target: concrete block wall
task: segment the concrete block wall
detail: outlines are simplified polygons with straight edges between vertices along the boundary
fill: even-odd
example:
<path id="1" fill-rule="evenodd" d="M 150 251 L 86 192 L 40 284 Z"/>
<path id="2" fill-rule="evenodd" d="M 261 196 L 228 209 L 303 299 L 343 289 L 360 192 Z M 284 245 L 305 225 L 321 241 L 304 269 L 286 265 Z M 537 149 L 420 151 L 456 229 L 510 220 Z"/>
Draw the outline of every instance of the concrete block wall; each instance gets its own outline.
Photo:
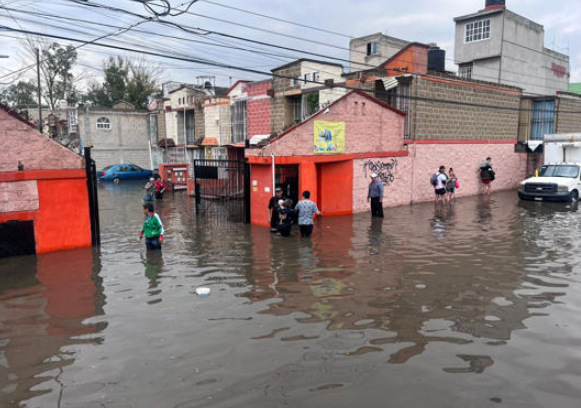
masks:
<path id="1" fill-rule="evenodd" d="M 300 84 L 298 80 L 301 74 L 301 69 L 300 62 L 280 70 L 274 71 L 275 74 L 283 76 L 285 78 L 275 77 L 273 79 L 273 88 L 275 96 L 271 101 L 271 134 L 281 134 L 285 129 L 291 125 L 292 117 L 288 115 L 285 100 L 285 96 L 281 93 L 293 90 L 300 90 Z M 296 78 L 295 86 L 291 87 L 289 77 Z"/>
<path id="2" fill-rule="evenodd" d="M 568 133 L 581 132 L 581 97 L 566 97 L 562 96 L 557 100 L 556 117 L 555 119 L 556 123 L 556 133 Z M 570 113 L 575 112 L 577 113 Z"/>
<path id="3" fill-rule="evenodd" d="M 271 89 L 272 84 L 269 80 L 268 82 L 261 82 L 254 84 L 248 84 L 247 89 L 248 98 L 247 103 L 247 126 L 248 138 L 257 135 L 266 135 L 271 133 L 271 97 L 267 95 L 267 91 Z"/>
<path id="4" fill-rule="evenodd" d="M 39 209 L 39 200 L 37 182 L 36 180 L 31 180 L 27 181 L 5 182 L 0 182 L 0 213 L 24 211 L 35 211 Z"/>
<path id="5" fill-rule="evenodd" d="M 410 134 L 417 139 L 452 140 L 517 140 L 521 92 L 514 88 L 493 86 L 480 83 L 450 79 L 442 77 L 423 76 L 418 78 L 413 82 L 414 94 L 419 98 L 423 98 L 458 101 L 472 104 L 511 108 L 515 110 L 502 110 L 490 108 L 422 101 L 417 101 L 412 103 Z"/>

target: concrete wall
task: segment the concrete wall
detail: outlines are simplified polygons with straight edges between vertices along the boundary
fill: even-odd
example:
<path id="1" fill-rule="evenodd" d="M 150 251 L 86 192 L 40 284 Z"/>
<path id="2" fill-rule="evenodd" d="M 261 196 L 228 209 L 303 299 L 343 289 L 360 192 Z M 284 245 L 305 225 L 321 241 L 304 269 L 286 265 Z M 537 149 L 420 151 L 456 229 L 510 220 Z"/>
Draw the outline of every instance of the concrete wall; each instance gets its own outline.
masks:
<path id="1" fill-rule="evenodd" d="M 300 78 L 304 79 L 306 74 L 311 74 L 311 80 L 314 80 L 313 74 L 318 71 L 319 75 L 319 79 L 318 82 L 323 82 L 328 79 L 332 79 L 336 82 L 342 82 L 343 67 L 339 66 L 320 63 L 308 61 L 302 61 L 300 67 Z M 310 89 L 320 87 L 322 86 L 320 84 L 308 83 L 301 82 L 300 85 L 301 89 Z"/>
<path id="2" fill-rule="evenodd" d="M 456 25 L 455 40 L 455 58 L 458 64 L 474 61 L 473 79 L 496 82 L 519 87 L 528 93 L 542 95 L 553 95 L 558 91 L 568 91 L 569 57 L 544 47 L 544 30 L 543 26 L 508 10 L 494 10 L 475 14 L 469 18 L 458 20 Z M 465 43 L 465 28 L 468 23 L 486 19 L 491 19 L 491 35 L 490 39 Z"/>
<path id="3" fill-rule="evenodd" d="M 257 135 L 268 135 L 271 131 L 271 98 L 266 92 L 271 89 L 272 83 L 268 81 L 254 83 L 248 84 L 246 90 L 248 95 L 247 106 L 247 126 L 248 138 Z"/>
<path id="4" fill-rule="evenodd" d="M 350 51 L 349 56 L 351 62 L 350 71 L 357 71 L 367 69 L 373 66 L 378 66 L 394 55 L 408 44 L 410 42 L 392 37 L 386 36 L 380 33 L 374 34 L 358 38 L 352 39 L 349 44 Z M 378 42 L 380 47 L 379 55 L 371 55 L 367 56 L 367 44 L 371 42 Z"/>
<path id="5" fill-rule="evenodd" d="M 206 99 L 204 106 L 205 137 L 215 137 L 218 141 L 219 145 L 229 144 L 231 141 L 231 119 L 230 102 L 228 98 L 220 97 Z"/>
<path id="6" fill-rule="evenodd" d="M 399 151 L 403 150 L 404 116 L 384 107 L 357 93 L 351 93 L 330 107 L 328 114 L 319 114 L 298 126 L 288 133 L 272 141 L 268 146 L 263 149 L 264 155 L 270 155 L 272 151 L 277 156 L 314 156 L 314 135 L 313 122 L 317 120 L 324 121 L 336 121 L 345 122 L 345 154 L 358 153 Z"/>
<path id="7" fill-rule="evenodd" d="M 557 100 L 556 117 L 556 133 L 577 133 L 581 132 L 581 97 L 561 95 Z"/>
<path id="8" fill-rule="evenodd" d="M 149 112 L 138 112 L 107 110 L 98 111 L 87 108 L 83 111 L 80 111 L 78 116 L 79 122 L 79 131 L 85 145 L 94 144 L 92 156 L 96 163 L 98 169 L 118 163 L 131 163 L 146 168 L 150 168 L 149 147 Z M 96 129 L 97 120 L 102 117 L 108 118 L 111 124 L 111 129 Z"/>
<path id="9" fill-rule="evenodd" d="M 413 139 L 468 140 L 511 140 L 516 141 L 519 119 L 520 91 L 512 88 L 490 85 L 444 77 L 432 76 L 422 76 L 414 79 L 413 88 L 414 95 L 420 98 L 424 98 L 455 101 L 516 109 L 513 111 L 479 107 L 466 106 L 436 102 L 417 101 L 412 103 L 410 133 Z"/>
<path id="10" fill-rule="evenodd" d="M 456 193 L 457 197 L 469 196 L 479 194 L 481 186 L 478 168 L 488 155 L 492 158 L 497 177 L 493 184 L 493 191 L 515 189 L 526 176 L 526 155 L 514 153 L 514 145 L 509 143 L 471 144 L 420 144 L 410 147 L 410 157 L 381 157 L 355 160 L 353 166 L 353 212 L 369 211 L 369 205 L 366 200 L 370 178 L 370 167 L 384 178 L 385 193 L 384 208 L 434 200 L 434 190 L 429 182 L 430 176 L 436 172 L 440 165 L 454 168 L 461 186 Z"/>

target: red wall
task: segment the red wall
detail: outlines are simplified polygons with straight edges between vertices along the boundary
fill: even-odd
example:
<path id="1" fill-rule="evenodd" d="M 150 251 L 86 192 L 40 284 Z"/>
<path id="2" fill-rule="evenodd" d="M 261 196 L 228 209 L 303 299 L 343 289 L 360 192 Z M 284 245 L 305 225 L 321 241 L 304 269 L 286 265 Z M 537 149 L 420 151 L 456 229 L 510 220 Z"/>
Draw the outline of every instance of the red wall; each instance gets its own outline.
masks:
<path id="1" fill-rule="evenodd" d="M 334 215 L 351 214 L 353 209 L 353 160 L 343 162 L 327 163 L 317 165 L 318 195 L 317 205 L 324 215 Z"/>
<path id="2" fill-rule="evenodd" d="M 38 185 L 40 210 L 35 225 L 35 232 L 37 253 L 41 253 L 82 247 L 91 246 L 91 230 L 87 187 L 85 179 L 58 179 L 56 180 L 39 180 Z"/>
<path id="3" fill-rule="evenodd" d="M 271 133 L 271 99 L 266 97 L 267 96 L 267 92 L 271 87 L 271 82 L 262 82 L 255 84 L 249 84 L 247 87 L 248 98 L 247 105 L 247 126 L 248 138 L 257 135 L 266 135 Z M 264 97 L 260 99 L 253 99 L 258 97 Z"/>
<path id="4" fill-rule="evenodd" d="M 251 218 L 252 224 L 266 226 L 270 226 L 268 206 L 269 201 L 272 196 L 272 167 L 267 165 L 251 165 Z M 269 192 L 265 192 L 265 187 L 271 188 Z"/>

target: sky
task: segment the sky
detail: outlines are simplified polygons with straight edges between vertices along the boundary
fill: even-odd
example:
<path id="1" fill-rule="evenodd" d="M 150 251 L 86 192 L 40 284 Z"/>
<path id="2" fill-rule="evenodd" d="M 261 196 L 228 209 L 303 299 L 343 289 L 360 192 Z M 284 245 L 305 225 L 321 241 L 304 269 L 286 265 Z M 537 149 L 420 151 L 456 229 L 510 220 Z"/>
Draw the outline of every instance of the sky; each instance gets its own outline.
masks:
<path id="1" fill-rule="evenodd" d="M 405 2 L 380 0 L 198 0 L 189 10 L 196 14 L 164 18 L 185 27 L 216 31 L 225 34 L 307 51 L 347 61 L 331 60 L 348 66 L 350 37 L 358 37 L 379 32 L 410 41 L 436 43 L 448 52 L 446 64 L 449 70 L 457 70 L 454 60 L 454 17 L 472 13 L 484 8 L 484 0 L 409 0 Z M 17 11 L 0 10 L 0 25 L 67 36 L 85 40 L 94 39 L 105 34 L 117 33 L 118 29 L 107 25 L 124 28 L 141 21 L 141 24 L 123 34 L 103 39 L 98 42 L 188 59 L 202 59 L 261 72 L 254 73 L 150 56 L 144 57 L 153 64 L 159 64 L 164 70 L 161 80 L 196 83 L 198 76 L 214 76 L 217 85 L 228 86 L 239 79 L 257 80 L 266 79 L 271 69 L 307 55 L 297 52 L 267 47 L 201 31 L 185 31 L 109 10 L 84 7 L 67 0 L 0 0 L 0 7 L 12 8 Z M 507 0 L 507 8 L 545 26 L 545 47 L 570 55 L 571 67 L 571 82 L 581 82 L 581 0 L 542 1 L 538 0 Z M 0 29 L 0 54 L 11 58 L 0 58 L 0 85 L 32 77 L 35 71 L 29 70 L 17 75 L 4 76 L 31 63 L 21 58 L 21 43 L 16 34 Z M 89 81 L 101 81 L 103 62 L 108 56 L 124 55 L 134 58 L 139 54 L 87 45 L 78 50 L 79 56 L 75 73 L 84 78 L 77 83 L 82 90 Z M 137 0 L 91 0 L 92 2 L 124 9 L 146 16 L 147 12 Z M 209 2 L 231 6 L 333 32 L 328 33 L 249 14 L 216 5 Z M 169 0 L 174 7 L 182 8 L 188 0 Z M 69 20 L 34 15 L 30 13 L 41 13 L 64 17 Z M 231 49 L 232 47 L 252 48 L 252 52 Z M 71 21 L 72 17 L 100 24 Z M 184 39 L 158 37 L 155 33 Z"/>

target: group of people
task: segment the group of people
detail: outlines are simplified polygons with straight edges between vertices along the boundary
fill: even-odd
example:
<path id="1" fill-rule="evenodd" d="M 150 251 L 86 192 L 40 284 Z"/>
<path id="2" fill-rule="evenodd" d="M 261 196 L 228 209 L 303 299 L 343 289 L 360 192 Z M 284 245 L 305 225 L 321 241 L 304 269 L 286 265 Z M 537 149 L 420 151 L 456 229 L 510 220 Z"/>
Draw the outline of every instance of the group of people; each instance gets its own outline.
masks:
<path id="1" fill-rule="evenodd" d="M 160 177 L 155 178 L 151 177 L 144 188 L 145 192 L 143 210 L 145 218 L 140 235 L 140 241 L 145 237 L 146 247 L 148 251 L 155 250 L 161 250 L 161 246 L 163 241 L 163 236 L 164 228 L 161 219 L 154 209 L 153 200 L 163 200 L 163 196 L 166 189 L 166 185 L 163 179 Z"/>
<path id="2" fill-rule="evenodd" d="M 283 236 L 287 237 L 291 235 L 293 223 L 298 223 L 301 237 L 307 238 L 312 235 L 314 224 L 314 215 L 323 216 L 316 204 L 310 200 L 311 194 L 308 190 L 303 191 L 302 198 L 293 209 L 293 201 L 288 198 L 284 199 L 282 188 L 278 187 L 275 190 L 275 196 L 270 199 L 268 207 L 270 219 L 271 232 L 279 233 Z"/>
<path id="3" fill-rule="evenodd" d="M 149 202 L 147 201 L 161 200 L 163 199 L 163 195 L 166 189 L 166 185 L 162 178 L 160 177 L 155 178 L 151 177 L 148 182 L 144 187 L 145 191 L 144 201 Z"/>
<path id="4" fill-rule="evenodd" d="M 445 201 L 449 202 L 456 197 L 455 196 L 456 189 L 460 188 L 460 183 L 453 168 L 450 167 L 447 173 L 445 166 L 440 166 L 438 172 L 431 177 L 430 181 L 435 191 L 435 199 L 436 203 Z M 481 184 L 481 190 L 484 195 L 491 195 L 492 183 L 495 179 L 495 173 L 493 169 L 492 161 L 491 157 L 487 157 L 485 161 L 481 165 L 479 169 Z"/>

